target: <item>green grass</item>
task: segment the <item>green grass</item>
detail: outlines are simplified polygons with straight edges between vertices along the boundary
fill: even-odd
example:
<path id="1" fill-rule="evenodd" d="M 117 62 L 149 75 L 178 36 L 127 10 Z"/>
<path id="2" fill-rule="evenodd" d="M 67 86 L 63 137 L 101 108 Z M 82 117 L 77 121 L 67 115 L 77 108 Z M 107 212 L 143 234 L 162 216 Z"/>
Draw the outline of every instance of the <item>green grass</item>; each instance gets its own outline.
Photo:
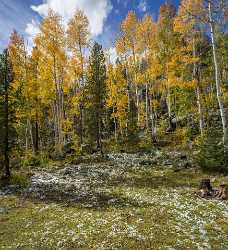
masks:
<path id="1" fill-rule="evenodd" d="M 130 169 L 123 174 L 117 175 L 104 187 L 99 190 L 101 202 L 98 207 L 89 208 L 79 204 L 70 204 L 47 202 L 28 199 L 24 200 L 18 196 L 0 196 L 0 207 L 5 209 L 5 213 L 0 213 L 0 249 L 109 249 L 181 249 L 186 250 L 203 249 L 228 250 L 228 201 L 198 199 L 193 193 L 197 187 L 200 179 L 205 176 L 200 172 L 192 170 L 184 170 L 176 173 L 172 169 L 145 167 L 134 169 Z M 213 176 L 216 178 L 213 187 L 226 180 L 221 176 Z"/>
<path id="2" fill-rule="evenodd" d="M 1 178 L 0 179 L 0 188 L 5 186 L 6 185 L 15 185 L 24 188 L 28 186 L 30 182 L 30 177 L 34 174 L 30 171 L 28 170 L 24 171 L 26 170 L 22 171 L 12 171 L 10 180 L 2 177 L 3 175 L 4 174 L 0 173 Z"/>

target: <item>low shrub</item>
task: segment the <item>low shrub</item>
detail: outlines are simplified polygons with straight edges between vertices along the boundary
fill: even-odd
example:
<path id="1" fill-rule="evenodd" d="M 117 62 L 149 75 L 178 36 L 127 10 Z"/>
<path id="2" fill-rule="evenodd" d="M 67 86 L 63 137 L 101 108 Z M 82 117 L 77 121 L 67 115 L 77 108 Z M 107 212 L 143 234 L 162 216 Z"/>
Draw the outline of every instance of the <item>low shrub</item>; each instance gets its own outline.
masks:
<path id="1" fill-rule="evenodd" d="M 196 161 L 203 171 L 208 172 L 213 172 L 228 173 L 228 167 L 225 162 L 224 151 L 223 143 L 222 142 L 222 138 L 220 134 L 210 131 L 207 136 L 203 139 L 199 145 L 199 151 L 196 157 Z"/>

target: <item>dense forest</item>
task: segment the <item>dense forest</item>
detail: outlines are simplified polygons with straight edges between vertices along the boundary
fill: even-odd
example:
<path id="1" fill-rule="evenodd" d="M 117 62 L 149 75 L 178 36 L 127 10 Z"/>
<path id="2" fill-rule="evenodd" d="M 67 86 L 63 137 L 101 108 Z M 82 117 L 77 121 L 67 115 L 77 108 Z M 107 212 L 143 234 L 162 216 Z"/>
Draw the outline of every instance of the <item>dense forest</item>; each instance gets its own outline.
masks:
<path id="1" fill-rule="evenodd" d="M 228 157 L 227 146 L 228 142 L 227 131 L 228 36 L 226 31 L 227 23 L 227 1 L 215 1 L 183 0 L 178 10 L 170 3 L 166 3 L 161 6 L 157 21 L 147 14 L 140 20 L 132 10 L 120 24 L 120 31 L 114 42 L 118 57 L 115 62 L 111 62 L 109 53 L 91 39 L 88 19 L 82 11 L 78 10 L 66 26 L 58 14 L 50 9 L 48 16 L 44 18 L 40 26 L 40 31 L 34 40 L 34 47 L 29 52 L 23 37 L 15 31 L 12 32 L 8 47 L 2 54 L 0 60 L 1 79 L 0 92 L 1 156 L 1 165 L 5 165 L 5 174 L 10 177 L 10 165 L 20 160 L 28 163 L 44 161 L 48 158 L 64 158 L 68 154 L 78 155 L 99 152 L 103 155 L 107 152 L 118 151 L 125 152 L 146 151 L 154 147 L 179 146 L 196 149 L 199 154 L 198 163 L 209 170 L 226 171 Z"/>

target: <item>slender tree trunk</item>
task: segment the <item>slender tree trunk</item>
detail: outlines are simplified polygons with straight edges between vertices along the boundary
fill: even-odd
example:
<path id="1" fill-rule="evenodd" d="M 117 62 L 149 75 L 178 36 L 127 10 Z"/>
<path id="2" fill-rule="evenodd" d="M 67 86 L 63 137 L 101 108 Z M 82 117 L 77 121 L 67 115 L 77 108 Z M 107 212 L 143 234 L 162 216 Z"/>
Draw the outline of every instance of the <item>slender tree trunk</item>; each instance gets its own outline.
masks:
<path id="1" fill-rule="evenodd" d="M 117 144 L 117 120 L 115 116 L 114 118 L 114 125 L 115 129 L 114 127 L 115 131 L 114 129 L 115 136 L 115 140 Z M 115 110 L 113 106 L 113 115 L 115 112 Z"/>
<path id="2" fill-rule="evenodd" d="M 146 98 L 145 102 L 146 110 L 146 128 L 148 131 L 149 127 L 149 105 L 148 100 L 149 102 L 148 93 L 148 83 L 146 83 Z"/>
<path id="3" fill-rule="evenodd" d="M 9 149 L 9 91 L 9 85 L 8 74 L 9 76 L 8 67 L 8 52 L 6 52 L 5 57 L 5 63 L 4 61 L 5 66 L 4 79 L 3 78 L 4 86 L 4 108 L 4 125 L 3 125 L 5 129 L 4 138 L 4 156 L 5 174 L 8 179 L 9 178 L 11 173 L 10 172 L 10 168 Z"/>
<path id="4" fill-rule="evenodd" d="M 35 126 L 35 139 L 34 137 L 35 141 L 34 139 L 35 142 L 34 147 L 36 155 L 39 151 L 39 128 L 38 124 L 37 119 L 36 117 Z"/>
<path id="5" fill-rule="evenodd" d="M 156 136 L 156 123 L 155 118 L 155 114 L 152 110 L 151 115 L 151 129 L 152 141 L 155 142 L 157 141 Z"/>
<path id="6" fill-rule="evenodd" d="M 135 46 L 133 46 L 132 51 L 133 60 L 134 66 L 134 80 L 135 82 L 134 81 L 135 88 L 136 102 L 137 114 L 137 118 L 138 124 L 139 126 L 140 118 L 140 102 L 139 91 L 139 87 L 137 81 L 137 77 L 136 62 L 136 57 Z"/>
<path id="7" fill-rule="evenodd" d="M 62 117 L 61 98 L 62 100 L 61 93 L 61 89 L 59 81 L 57 77 L 56 67 L 57 67 L 56 57 L 54 55 L 53 58 L 53 64 L 54 62 L 53 69 L 53 73 L 55 85 L 56 95 L 56 102 L 55 100 L 56 112 L 55 114 L 56 118 L 56 124 L 57 122 L 56 129 L 57 127 L 56 132 L 57 132 L 56 136 L 57 142 L 56 140 L 56 145 L 55 145 L 58 152 L 61 153 L 62 151 L 63 136 L 62 135 Z"/>
<path id="8" fill-rule="evenodd" d="M 80 143 L 81 147 L 83 143 L 83 110 L 81 102 L 80 104 Z"/>
<path id="9" fill-rule="evenodd" d="M 25 143 L 26 151 L 28 151 L 29 147 L 29 133 L 28 130 L 29 132 L 28 118 L 26 122 L 25 135 Z"/>
<path id="10" fill-rule="evenodd" d="M 197 85 L 196 90 L 197 103 L 198 107 L 199 119 L 199 125 L 201 137 L 203 137 L 204 131 L 204 121 L 203 112 L 201 98 L 201 90 L 199 85 Z"/>
<path id="11" fill-rule="evenodd" d="M 140 100 L 139 95 L 139 87 L 137 86 L 137 82 L 136 84 L 136 100 L 137 114 L 138 125 L 141 125 L 139 124 L 140 122 L 140 108 L 139 101 L 140 103 L 139 98 Z"/>
<path id="12" fill-rule="evenodd" d="M 83 53 L 82 51 L 81 40 L 79 36 L 79 48 L 81 68 L 81 94 L 80 107 L 79 106 L 80 110 L 80 143 L 81 147 L 84 141 L 84 137 L 83 133 L 84 129 L 84 104 L 83 106 L 84 98 L 84 66 Z"/>
<path id="13" fill-rule="evenodd" d="M 168 75 L 169 71 L 168 64 L 166 61 L 166 77 L 167 91 L 166 102 L 167 106 L 168 116 L 169 129 L 171 129 L 172 131 L 173 127 L 172 121 L 171 110 L 171 96 L 169 82 Z"/>
<path id="14" fill-rule="evenodd" d="M 103 106 L 102 103 L 101 89 L 100 72 L 99 62 L 97 62 L 96 65 L 97 65 L 96 70 L 96 75 L 97 93 L 97 98 L 96 117 L 96 122 L 97 126 L 96 130 L 97 136 L 97 148 L 100 152 L 103 158 L 103 153 L 102 140 L 102 136 L 101 127 Z"/>
<path id="15" fill-rule="evenodd" d="M 54 141 L 56 147 L 58 143 L 58 126 L 57 113 L 57 109 L 56 100 L 55 100 L 52 106 L 52 110 L 54 122 Z M 48 121 L 48 118 L 47 119 Z"/>
<path id="16" fill-rule="evenodd" d="M 151 134 L 152 142 L 156 142 L 157 141 L 156 136 L 156 127 L 155 114 L 155 110 L 154 112 L 153 107 L 154 106 L 150 105 L 150 111 L 149 109 L 150 113 L 150 117 L 151 129 Z M 151 101 L 150 102 L 151 104 Z"/>
<path id="17" fill-rule="evenodd" d="M 35 150 L 34 140 L 33 136 L 32 125 L 29 119 L 28 122 L 28 127 L 30 135 L 32 148 L 34 154 Z"/>
<path id="18" fill-rule="evenodd" d="M 99 113 L 98 118 L 98 147 L 102 156 L 103 156 L 103 148 L 101 134 L 101 118 Z"/>
<path id="19" fill-rule="evenodd" d="M 38 87 L 38 63 L 36 63 L 35 66 L 35 91 L 36 95 L 35 102 L 36 107 L 35 108 L 35 115 L 34 132 L 34 150 L 36 155 L 38 154 L 39 150 L 39 124 L 38 113 L 38 109 L 40 105 L 39 106 L 38 94 L 39 96 Z"/>
<path id="20" fill-rule="evenodd" d="M 4 110 L 5 116 L 4 123 L 5 129 L 4 148 L 4 155 L 5 173 L 6 177 L 8 177 L 9 178 L 11 174 L 10 172 L 9 159 L 9 104 L 8 87 L 8 83 L 7 76 L 8 72 L 5 72 L 6 75 L 5 80 L 5 93 Z M 7 58 L 6 61 L 6 65 L 8 61 L 8 59 Z"/>
<path id="21" fill-rule="evenodd" d="M 223 131 L 223 138 L 224 150 L 224 154 L 226 162 L 228 161 L 228 151 L 227 147 L 228 143 L 227 132 L 227 122 L 225 110 L 224 105 L 223 97 L 222 95 L 221 84 L 219 76 L 219 69 L 217 55 L 215 40 L 215 36 L 214 23 L 212 15 L 212 8 L 211 1 L 208 1 L 208 6 L 209 16 L 210 22 L 209 20 L 210 29 L 213 54 L 215 73 L 216 91 L 217 99 L 219 106 L 221 119 L 222 123 Z"/>
<path id="22" fill-rule="evenodd" d="M 33 129 L 33 134 L 32 132 L 33 137 L 33 141 L 34 149 L 35 154 L 37 155 L 39 151 L 39 131 L 38 116 L 37 112 L 36 110 L 35 118 L 35 122 L 34 122 L 32 127 Z"/>
<path id="23" fill-rule="evenodd" d="M 193 69 L 193 79 L 197 81 L 196 92 L 197 103 L 198 107 L 199 121 L 199 125 L 201 137 L 203 137 L 204 131 L 204 123 L 203 112 L 201 98 L 201 90 L 199 85 L 200 83 L 200 78 L 199 73 L 200 75 L 199 69 L 199 65 L 198 67 L 198 71 L 197 68 L 196 62 L 194 62 Z M 196 51 L 195 38 L 193 38 L 193 57 L 196 58 Z"/>
<path id="24" fill-rule="evenodd" d="M 28 74 L 27 59 L 27 54 L 25 44 L 25 40 L 23 43 L 24 62 L 23 65 L 24 66 L 24 70 L 25 84 L 27 84 L 28 80 Z M 29 149 L 29 133 L 31 137 L 31 128 L 28 116 L 27 118 L 26 130 L 25 134 L 26 146 L 26 151 L 30 150 Z M 32 137 L 31 138 L 32 140 Z M 32 145 L 33 147 L 33 144 Z"/>
<path id="25" fill-rule="evenodd" d="M 132 121 L 129 119 L 129 117 L 131 110 L 131 88 L 129 79 L 128 74 L 128 69 L 127 58 L 126 56 L 124 57 L 125 63 L 125 70 L 126 74 L 127 88 L 128 104 L 128 118 L 126 126 L 126 133 L 127 135 L 127 131 L 129 127 L 129 123 Z"/>
<path id="26" fill-rule="evenodd" d="M 60 92 L 60 97 L 61 97 L 60 101 L 61 99 L 60 106 L 61 104 L 60 108 L 61 106 L 60 112 L 61 110 L 60 115 L 60 124 L 61 138 L 60 136 L 61 140 L 61 145 L 64 145 L 66 141 L 66 137 L 64 131 L 63 125 L 63 121 L 66 120 L 65 110 L 64 101 L 64 93 L 62 85 L 63 87 L 63 78 L 61 81 Z"/>
<path id="27" fill-rule="evenodd" d="M 170 129 L 172 127 L 172 123 L 171 108 L 171 102 L 170 89 L 168 85 L 167 95 L 166 100 L 168 112 L 168 118 Z"/>

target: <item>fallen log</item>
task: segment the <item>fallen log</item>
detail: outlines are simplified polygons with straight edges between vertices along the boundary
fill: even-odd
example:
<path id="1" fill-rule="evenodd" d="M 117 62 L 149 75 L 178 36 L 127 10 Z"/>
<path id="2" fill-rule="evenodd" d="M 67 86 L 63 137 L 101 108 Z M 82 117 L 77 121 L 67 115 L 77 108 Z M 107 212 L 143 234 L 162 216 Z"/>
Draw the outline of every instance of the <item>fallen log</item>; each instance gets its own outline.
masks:
<path id="1" fill-rule="evenodd" d="M 216 198 L 223 200 L 228 200 L 228 185 L 222 184 L 222 186 L 221 184 L 217 193 Z"/>
<path id="2" fill-rule="evenodd" d="M 224 184 L 220 185 L 219 188 L 220 189 L 214 189 L 212 188 L 210 179 L 202 179 L 200 182 L 199 189 L 196 193 L 199 197 L 204 198 L 214 198 L 222 200 L 228 200 L 228 185 Z"/>

